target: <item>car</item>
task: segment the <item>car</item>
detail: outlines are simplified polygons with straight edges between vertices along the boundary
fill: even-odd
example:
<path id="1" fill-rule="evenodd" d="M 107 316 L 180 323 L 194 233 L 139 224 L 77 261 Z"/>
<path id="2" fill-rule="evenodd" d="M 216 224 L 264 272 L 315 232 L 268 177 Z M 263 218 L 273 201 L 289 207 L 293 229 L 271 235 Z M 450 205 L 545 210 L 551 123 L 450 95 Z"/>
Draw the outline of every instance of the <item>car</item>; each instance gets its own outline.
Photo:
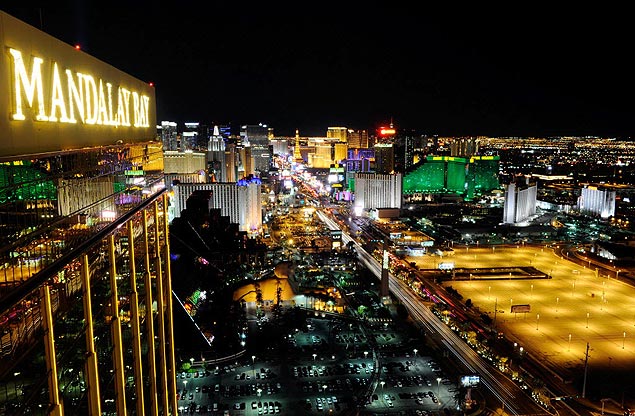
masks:
<path id="1" fill-rule="evenodd" d="M 257 409 L 258 407 L 257 403 L 256 401 L 252 401 L 251 406 L 252 409 Z"/>

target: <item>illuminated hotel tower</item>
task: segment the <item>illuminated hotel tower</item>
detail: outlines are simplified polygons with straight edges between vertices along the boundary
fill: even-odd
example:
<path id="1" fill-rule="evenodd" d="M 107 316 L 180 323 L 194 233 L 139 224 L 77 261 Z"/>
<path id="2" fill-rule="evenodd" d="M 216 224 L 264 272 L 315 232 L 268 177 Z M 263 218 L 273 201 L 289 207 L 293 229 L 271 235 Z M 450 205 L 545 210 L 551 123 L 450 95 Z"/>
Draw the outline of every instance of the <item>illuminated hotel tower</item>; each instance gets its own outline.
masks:
<path id="1" fill-rule="evenodd" d="M 0 82 L 0 121 L 4 134 L 0 144 L 0 302 L 0 382 L 4 387 L 0 407 L 9 414 L 90 415 L 112 414 L 177 415 L 176 374 L 166 190 L 163 169 L 163 144 L 157 134 L 154 88 L 0 11 L 0 43 L 7 49 L 0 57 L 3 76 Z M 99 91 L 93 96 L 78 86 L 82 73 L 89 73 Z M 58 77 L 64 80 L 53 98 L 41 93 L 52 90 Z M 112 112 L 100 103 L 99 96 L 113 105 Z M 95 116 L 87 109 L 100 109 Z M 31 93 L 40 101 L 27 99 Z"/>
<path id="2" fill-rule="evenodd" d="M 222 182 L 227 181 L 225 167 L 225 149 L 226 149 L 224 136 L 222 137 L 218 126 L 214 126 L 213 133 L 208 141 L 207 156 L 207 164 L 208 166 L 207 171 L 212 182 Z"/>
<path id="3" fill-rule="evenodd" d="M 503 217 L 503 223 L 510 224 L 516 224 L 521 223 L 527 220 L 536 213 L 537 188 L 536 184 L 530 184 L 527 182 L 523 184 L 510 183 L 505 187 L 505 197 Z"/>

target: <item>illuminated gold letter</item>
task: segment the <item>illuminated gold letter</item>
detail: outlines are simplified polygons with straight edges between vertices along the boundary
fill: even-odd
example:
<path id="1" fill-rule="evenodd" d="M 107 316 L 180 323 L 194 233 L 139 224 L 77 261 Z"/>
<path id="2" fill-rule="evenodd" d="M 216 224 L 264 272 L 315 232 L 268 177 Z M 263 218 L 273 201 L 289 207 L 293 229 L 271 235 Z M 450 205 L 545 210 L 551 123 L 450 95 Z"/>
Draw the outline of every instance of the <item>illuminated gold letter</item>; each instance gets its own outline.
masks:
<path id="1" fill-rule="evenodd" d="M 103 82 L 100 78 L 99 83 L 99 100 L 98 98 L 99 109 L 98 114 L 99 112 L 97 124 L 108 124 L 108 114 L 103 86 Z"/>
<path id="2" fill-rule="evenodd" d="M 106 83 L 108 94 L 108 124 L 110 125 L 117 126 L 116 120 L 113 119 L 112 96 L 112 84 L 110 83 Z"/>
<path id="3" fill-rule="evenodd" d="M 129 103 L 130 91 L 122 87 L 119 87 L 118 92 L 117 122 L 122 126 L 130 126 L 129 115 Z"/>
<path id="4" fill-rule="evenodd" d="M 76 107 L 79 112 L 80 116 L 82 122 L 84 122 L 84 103 L 82 73 L 77 73 L 78 80 L 79 90 L 77 84 L 75 84 L 71 70 L 66 69 L 67 78 L 70 116 L 69 121 L 72 123 L 76 123 L 76 120 L 74 116 L 74 110 Z"/>
<path id="5" fill-rule="evenodd" d="M 15 49 L 9 48 L 10 54 L 13 56 L 14 62 L 15 98 L 15 110 L 13 116 L 13 120 L 26 120 L 22 108 L 22 86 L 29 105 L 32 109 L 36 91 L 37 89 L 38 113 L 35 120 L 45 121 L 47 120 L 45 113 L 41 69 L 42 59 L 34 56 L 33 59 L 33 65 L 31 75 L 31 79 L 29 79 L 24 63 L 21 52 Z"/>
<path id="6" fill-rule="evenodd" d="M 59 108 L 60 113 L 60 117 L 59 121 L 65 123 L 69 122 L 67 115 L 65 102 L 62 90 L 62 86 L 59 74 L 58 67 L 56 61 L 53 65 L 53 76 L 51 92 L 51 105 L 50 112 L 49 121 L 53 122 L 58 121 L 56 114 L 56 109 Z"/>
<path id="7" fill-rule="evenodd" d="M 97 87 L 93 77 L 90 75 L 84 75 L 83 78 L 85 82 L 84 96 L 85 110 L 85 117 L 86 115 L 85 124 L 94 124 L 97 122 L 99 107 L 98 102 L 98 98 Z"/>

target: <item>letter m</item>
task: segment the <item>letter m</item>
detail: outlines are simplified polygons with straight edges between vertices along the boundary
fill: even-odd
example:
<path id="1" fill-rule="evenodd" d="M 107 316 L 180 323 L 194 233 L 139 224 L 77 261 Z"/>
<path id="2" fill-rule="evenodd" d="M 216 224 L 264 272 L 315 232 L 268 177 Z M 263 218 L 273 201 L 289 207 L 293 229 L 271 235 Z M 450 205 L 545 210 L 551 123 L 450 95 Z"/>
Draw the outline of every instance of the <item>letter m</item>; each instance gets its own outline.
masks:
<path id="1" fill-rule="evenodd" d="M 12 116 L 14 120 L 24 120 L 23 103 L 23 94 L 27 101 L 28 107 L 33 108 L 34 101 L 37 92 L 38 112 L 35 120 L 45 121 L 49 119 L 45 114 L 41 65 L 43 61 L 40 57 L 33 57 L 31 77 L 29 78 L 21 52 L 12 48 L 8 49 L 13 58 L 13 62 L 15 94 L 15 110 Z"/>

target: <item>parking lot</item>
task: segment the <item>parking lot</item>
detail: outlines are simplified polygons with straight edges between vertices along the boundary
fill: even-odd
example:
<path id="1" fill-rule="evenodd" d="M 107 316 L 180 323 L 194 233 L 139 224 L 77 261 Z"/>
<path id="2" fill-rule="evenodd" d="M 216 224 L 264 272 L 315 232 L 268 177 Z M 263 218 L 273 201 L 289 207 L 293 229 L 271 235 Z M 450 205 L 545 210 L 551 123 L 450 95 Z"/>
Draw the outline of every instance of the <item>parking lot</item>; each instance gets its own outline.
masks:
<path id="1" fill-rule="evenodd" d="M 303 414 L 338 414 L 360 405 L 360 414 L 384 413 L 427 414 L 443 414 L 444 407 L 453 405 L 456 383 L 454 377 L 446 375 L 438 362 L 426 355 L 423 346 L 415 357 L 414 349 L 423 342 L 407 339 L 393 322 L 385 322 L 363 330 L 359 324 L 330 317 L 312 316 L 308 321 L 307 332 L 300 331 L 289 335 L 287 352 L 284 356 L 268 357 L 263 361 L 258 357 L 246 357 L 229 365 L 218 366 L 195 362 L 191 371 L 179 374 L 178 381 L 180 413 L 247 415 L 280 414 L 292 415 Z M 362 399 L 369 390 L 369 384 L 374 374 L 377 378 L 376 387 L 365 404 Z M 369 336 L 374 337 L 374 352 L 368 340 Z"/>

